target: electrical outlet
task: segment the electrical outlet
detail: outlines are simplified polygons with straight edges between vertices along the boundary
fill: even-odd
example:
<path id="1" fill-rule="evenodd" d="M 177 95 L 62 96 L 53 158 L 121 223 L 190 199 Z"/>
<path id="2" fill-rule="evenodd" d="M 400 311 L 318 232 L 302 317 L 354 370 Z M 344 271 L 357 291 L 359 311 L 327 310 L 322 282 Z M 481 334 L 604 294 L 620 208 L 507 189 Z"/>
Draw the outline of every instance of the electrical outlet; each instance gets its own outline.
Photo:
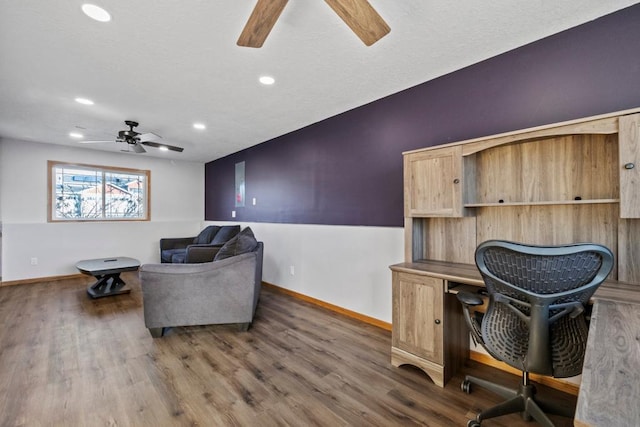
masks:
<path id="1" fill-rule="evenodd" d="M 252 200 L 252 204 L 255 206 L 257 202 L 256 198 L 254 197 Z"/>
<path id="2" fill-rule="evenodd" d="M 231 213 L 232 218 L 235 218 L 236 216 L 236 212 L 234 209 Z"/>
<path id="3" fill-rule="evenodd" d="M 293 276 L 295 275 L 295 268 L 292 264 L 290 267 L 290 275 Z"/>
<path id="4" fill-rule="evenodd" d="M 37 265 L 38 263 L 38 258 L 36 257 L 32 257 L 31 260 L 31 265 Z"/>

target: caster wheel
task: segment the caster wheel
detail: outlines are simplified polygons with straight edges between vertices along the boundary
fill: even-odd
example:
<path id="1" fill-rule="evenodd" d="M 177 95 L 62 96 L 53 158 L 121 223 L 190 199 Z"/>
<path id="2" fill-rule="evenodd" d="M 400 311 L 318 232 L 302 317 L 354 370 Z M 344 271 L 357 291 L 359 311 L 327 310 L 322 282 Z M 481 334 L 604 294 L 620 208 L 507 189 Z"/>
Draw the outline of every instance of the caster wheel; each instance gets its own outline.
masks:
<path id="1" fill-rule="evenodd" d="M 471 382 L 467 380 L 463 380 L 463 381 L 461 384 L 461 390 L 466 393 L 469 394 L 471 393 Z"/>
<path id="2" fill-rule="evenodd" d="M 467 424 L 467 427 L 481 427 L 481 423 L 476 420 L 469 420 Z"/>

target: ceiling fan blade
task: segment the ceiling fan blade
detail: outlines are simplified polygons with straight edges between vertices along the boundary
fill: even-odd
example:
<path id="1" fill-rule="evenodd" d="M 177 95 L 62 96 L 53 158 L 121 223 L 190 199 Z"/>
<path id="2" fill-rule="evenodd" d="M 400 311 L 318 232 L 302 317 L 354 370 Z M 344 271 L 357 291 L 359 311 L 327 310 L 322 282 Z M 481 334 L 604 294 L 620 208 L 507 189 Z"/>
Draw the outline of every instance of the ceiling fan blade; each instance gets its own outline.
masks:
<path id="1" fill-rule="evenodd" d="M 324 0 L 366 45 L 370 46 L 390 32 L 390 27 L 368 2 L 367 0 Z"/>
<path id="2" fill-rule="evenodd" d="M 150 133 L 139 134 L 137 138 L 138 138 L 142 141 L 161 139 L 163 138 L 159 135 L 152 132 L 148 132 Z"/>
<path id="3" fill-rule="evenodd" d="M 139 143 L 142 144 L 156 148 L 160 148 L 164 147 L 171 151 L 182 152 L 184 149 L 182 147 L 172 146 L 167 144 L 148 141 L 143 141 Z"/>
<path id="4" fill-rule="evenodd" d="M 287 3 L 289 0 L 258 0 L 258 1 L 243 30 L 237 42 L 238 46 L 258 48 L 262 46 L 267 37 Z"/>
<path id="5" fill-rule="evenodd" d="M 78 141 L 78 143 L 83 144 L 103 143 L 107 143 L 114 142 L 114 140 L 87 140 L 83 141 Z"/>
<path id="6" fill-rule="evenodd" d="M 140 143 L 135 143 L 137 144 L 132 145 L 133 151 L 135 151 L 137 153 L 145 153 L 146 151 L 142 146 Z"/>

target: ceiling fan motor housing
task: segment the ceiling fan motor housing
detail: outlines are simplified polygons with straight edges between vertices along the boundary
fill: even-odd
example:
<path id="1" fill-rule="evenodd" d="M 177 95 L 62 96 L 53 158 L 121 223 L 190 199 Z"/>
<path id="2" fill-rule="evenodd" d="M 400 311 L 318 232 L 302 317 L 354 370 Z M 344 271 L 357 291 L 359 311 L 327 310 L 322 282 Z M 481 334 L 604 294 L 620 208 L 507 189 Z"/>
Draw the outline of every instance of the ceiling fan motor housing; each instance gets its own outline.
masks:
<path id="1" fill-rule="evenodd" d="M 124 141 L 129 144 L 134 145 L 138 143 L 138 139 L 136 137 L 140 134 L 132 129 L 140 124 L 134 121 L 126 120 L 125 124 L 131 128 L 129 130 L 125 130 L 119 131 L 118 136 L 119 139 Z"/>

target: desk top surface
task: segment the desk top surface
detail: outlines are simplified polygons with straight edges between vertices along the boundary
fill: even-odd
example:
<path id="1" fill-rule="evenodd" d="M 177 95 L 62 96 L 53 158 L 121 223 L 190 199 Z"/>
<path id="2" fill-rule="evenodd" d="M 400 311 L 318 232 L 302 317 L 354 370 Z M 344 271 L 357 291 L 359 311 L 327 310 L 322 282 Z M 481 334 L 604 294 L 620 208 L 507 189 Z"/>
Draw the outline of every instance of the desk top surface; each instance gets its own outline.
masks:
<path id="1" fill-rule="evenodd" d="M 640 407 L 638 400 L 640 393 L 640 335 L 637 328 L 640 323 L 640 308 L 638 304 L 601 300 L 595 302 L 592 314 L 575 419 L 575 425 L 580 427 L 593 426 L 622 427 L 640 425 Z"/>
<path id="2" fill-rule="evenodd" d="M 433 260 L 421 260 L 415 262 L 394 264 L 390 267 L 392 271 L 403 272 L 439 278 L 454 282 L 477 286 L 485 286 L 479 271 L 475 265 Z M 594 300 L 604 300 L 640 304 L 640 284 L 627 283 L 614 280 L 607 280 L 598 288 L 593 297 Z"/>
<path id="3" fill-rule="evenodd" d="M 79 261 L 76 265 L 76 268 L 83 273 L 93 275 L 109 274 L 127 271 L 132 271 L 137 270 L 140 266 L 140 261 L 134 258 L 122 257 L 112 257 L 110 258 L 92 259 Z"/>

